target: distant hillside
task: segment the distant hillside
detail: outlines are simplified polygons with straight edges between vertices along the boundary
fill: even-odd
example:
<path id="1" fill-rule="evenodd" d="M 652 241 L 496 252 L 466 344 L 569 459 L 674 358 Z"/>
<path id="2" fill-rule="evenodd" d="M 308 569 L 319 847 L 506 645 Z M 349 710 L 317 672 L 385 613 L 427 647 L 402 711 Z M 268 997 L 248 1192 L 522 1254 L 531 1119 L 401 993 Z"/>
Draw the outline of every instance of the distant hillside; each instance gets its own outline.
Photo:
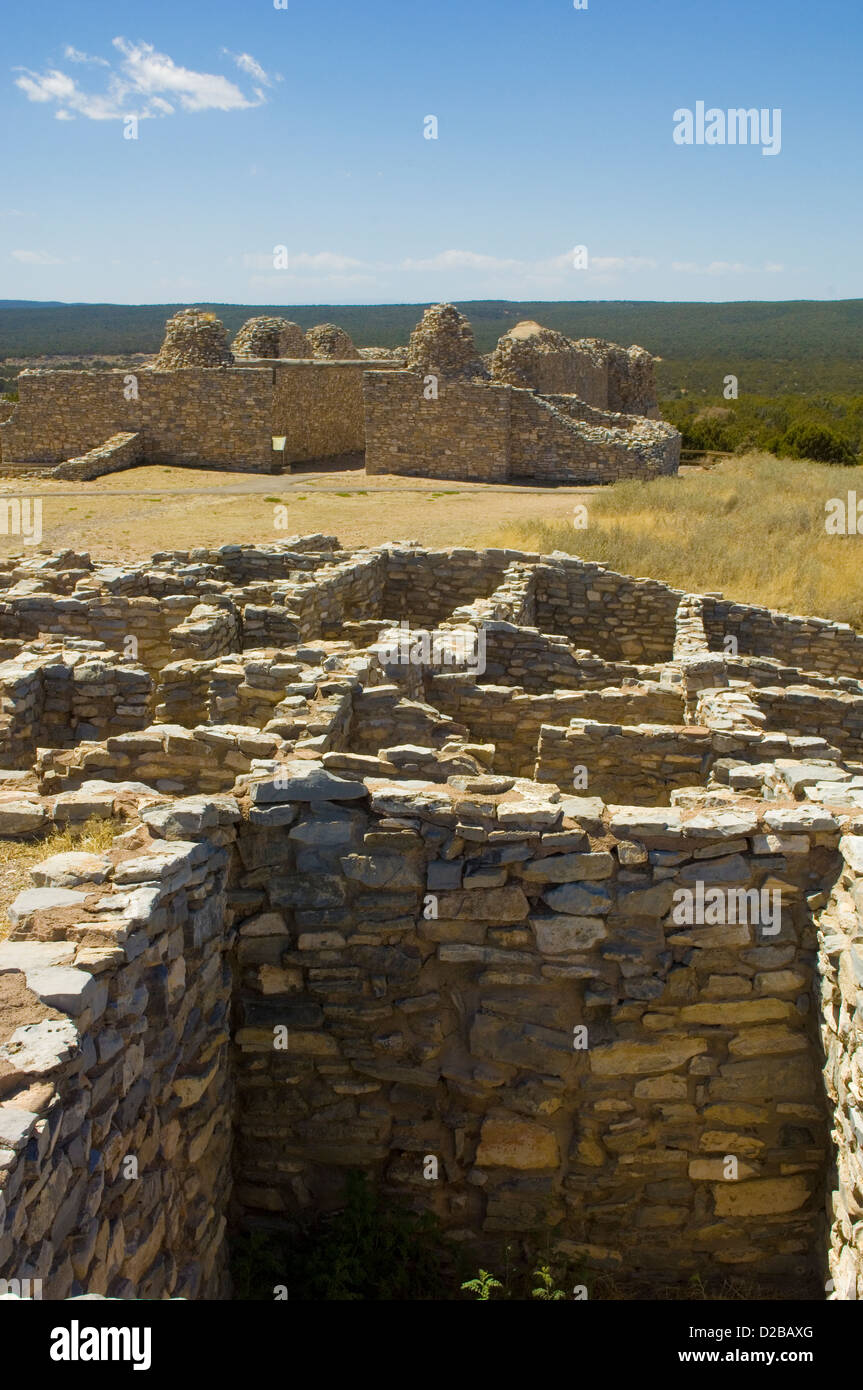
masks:
<path id="1" fill-rule="evenodd" d="M 740 380 L 740 391 L 766 394 L 789 393 L 810 395 L 825 391 L 859 392 L 863 383 L 863 300 L 716 303 L 471 301 L 458 306 L 472 321 L 479 350 L 490 351 L 503 331 L 527 317 L 574 337 L 600 337 L 625 344 L 637 343 L 664 358 L 659 372 L 662 395 L 721 392 L 724 375 L 734 373 Z M 117 355 L 158 350 L 166 319 L 184 305 L 37 304 L 0 300 L 0 358 L 52 355 Z M 251 314 L 280 314 L 306 327 L 330 320 L 345 328 L 359 346 L 391 347 L 404 343 L 427 305 L 236 305 L 212 303 L 199 305 L 218 314 L 232 335 Z"/>

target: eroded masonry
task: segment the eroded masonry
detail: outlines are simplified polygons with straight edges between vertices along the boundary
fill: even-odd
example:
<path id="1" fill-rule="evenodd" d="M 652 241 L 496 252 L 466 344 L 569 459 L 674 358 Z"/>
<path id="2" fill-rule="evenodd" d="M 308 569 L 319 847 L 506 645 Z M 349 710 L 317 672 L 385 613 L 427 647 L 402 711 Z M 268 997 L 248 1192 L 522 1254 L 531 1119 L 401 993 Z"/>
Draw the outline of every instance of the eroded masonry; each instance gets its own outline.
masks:
<path id="1" fill-rule="evenodd" d="M 293 463 L 364 459 L 366 472 L 494 482 L 524 479 L 545 483 L 601 483 L 677 472 L 681 435 L 658 417 L 653 357 L 640 347 L 625 348 L 596 339 L 573 340 L 530 321 L 514 326 L 485 358 L 478 354 L 469 322 L 453 305 L 428 308 L 405 349 L 357 349 L 345 332 L 330 323 L 304 332 L 294 323 L 267 315 L 247 320 L 229 348 L 225 326 L 211 313 L 184 309 L 167 322 L 164 344 L 154 362 L 138 371 L 23 371 L 17 379 L 20 400 L 8 419 L 0 421 L 0 447 L 5 468 L 79 481 L 148 463 L 260 472 L 277 471 Z"/>
<path id="2" fill-rule="evenodd" d="M 142 565 L 113 566 L 73 553 L 6 561 L 0 568 L 0 833 L 12 854 L 57 827 L 101 817 L 116 833 L 99 848 L 44 857 L 10 907 L 0 950 L 0 1278 L 42 1278 L 46 1297 L 230 1298 L 225 1245 L 230 1231 L 339 1203 L 347 1169 L 361 1168 L 394 1199 L 436 1212 L 453 1236 L 480 1253 L 535 1232 L 585 1267 L 666 1280 L 735 1272 L 794 1297 L 805 1286 L 841 1300 L 863 1297 L 863 680 L 863 637 L 847 627 L 677 591 L 570 557 L 499 550 L 430 552 L 410 543 L 350 551 L 320 534 L 273 545 L 158 554 Z"/>

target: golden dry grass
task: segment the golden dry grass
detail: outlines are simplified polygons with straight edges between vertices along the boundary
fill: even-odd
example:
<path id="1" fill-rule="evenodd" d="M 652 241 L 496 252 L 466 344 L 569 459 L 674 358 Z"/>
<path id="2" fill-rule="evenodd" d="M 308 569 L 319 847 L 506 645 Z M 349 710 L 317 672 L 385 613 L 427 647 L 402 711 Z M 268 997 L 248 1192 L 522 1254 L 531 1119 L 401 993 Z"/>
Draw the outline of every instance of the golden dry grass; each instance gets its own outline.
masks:
<path id="1" fill-rule="evenodd" d="M 114 820 L 92 817 L 85 822 L 62 828 L 53 825 L 46 834 L 30 840 L 0 840 L 0 940 L 6 935 L 10 928 L 7 909 L 19 893 L 32 885 L 29 873 L 30 868 L 52 855 L 74 851 L 86 851 L 97 853 L 107 851 L 122 827 Z"/>
<path id="2" fill-rule="evenodd" d="M 690 591 L 720 591 L 732 599 L 801 614 L 814 614 L 863 629 L 863 536 L 827 534 L 825 503 L 857 489 L 863 499 L 861 469 L 778 459 L 769 455 L 752 455 L 726 461 L 711 470 L 644 483 L 627 482 L 592 493 L 585 501 L 588 511 L 587 529 L 575 530 L 571 518 L 565 524 L 536 518 L 502 528 L 487 540 L 547 552 L 557 549 L 599 561 L 618 572 L 655 578 Z"/>

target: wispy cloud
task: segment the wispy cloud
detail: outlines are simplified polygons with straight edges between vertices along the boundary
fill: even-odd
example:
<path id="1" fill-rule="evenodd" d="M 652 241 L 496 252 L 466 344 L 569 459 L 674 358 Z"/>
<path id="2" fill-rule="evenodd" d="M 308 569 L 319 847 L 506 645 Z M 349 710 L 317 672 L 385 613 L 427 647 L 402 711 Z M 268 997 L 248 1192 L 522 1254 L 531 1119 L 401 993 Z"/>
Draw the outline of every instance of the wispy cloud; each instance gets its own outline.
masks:
<path id="1" fill-rule="evenodd" d="M 224 47 L 221 52 L 230 58 L 240 70 L 252 78 L 262 87 L 271 87 L 274 81 L 282 81 L 281 76 L 277 74 L 273 76 L 267 73 L 261 65 L 248 53 L 236 54 Z"/>
<path id="2" fill-rule="evenodd" d="M 63 259 L 44 251 L 20 249 L 11 251 L 11 257 L 21 264 L 42 266 L 59 265 L 64 263 Z"/>
<path id="3" fill-rule="evenodd" d="M 259 289 L 308 291 L 321 286 L 369 286 L 375 284 L 377 272 L 388 267 L 363 261 L 353 257 L 328 251 L 312 252 L 289 252 L 285 269 L 275 269 L 273 252 L 255 252 L 242 254 L 241 262 L 244 269 L 260 272 L 249 277 L 249 286 Z"/>
<path id="4" fill-rule="evenodd" d="M 266 102 L 264 89 L 274 81 L 250 54 L 229 55 L 241 71 L 257 84 L 249 96 L 234 81 L 223 75 L 197 71 L 178 64 L 168 55 L 158 52 L 152 44 L 117 37 L 112 42 L 117 54 L 113 65 L 105 59 L 90 56 L 68 44 L 64 52 L 67 62 L 79 65 L 94 65 L 109 68 L 106 90 L 99 92 L 85 90 L 76 78 L 56 67 L 40 72 L 21 68 L 14 82 L 30 101 L 54 105 L 56 119 L 69 120 L 79 116 L 93 120 L 115 120 L 134 115 L 141 119 L 174 115 L 178 109 L 190 113 L 216 110 L 225 112 L 253 108 Z"/>
<path id="5" fill-rule="evenodd" d="M 452 249 L 421 259 L 405 258 L 398 268 L 404 272 L 437 272 L 443 274 L 464 271 L 481 281 L 506 280 L 509 285 L 549 289 L 571 287 L 576 285 L 613 283 L 625 274 L 658 269 L 658 262 L 648 257 L 593 256 L 588 252 L 586 266 L 582 260 L 577 266 L 574 249 L 555 256 L 531 260 L 496 256 L 465 250 Z"/>
<path id="6" fill-rule="evenodd" d="M 627 274 L 659 269 L 658 262 L 648 257 L 597 257 L 589 260 L 588 269 L 577 269 L 573 250 L 549 258 L 532 260 L 492 255 L 484 252 L 452 248 L 424 257 L 409 257 L 391 261 L 370 261 L 329 251 L 288 253 L 286 268 L 275 270 L 273 251 L 246 253 L 239 258 L 244 269 L 259 273 L 249 276 L 249 286 L 259 289 L 307 291 L 326 286 L 388 286 L 415 282 L 427 282 L 430 275 L 440 282 L 441 294 L 454 295 L 473 286 L 509 293 L 524 290 L 571 293 L 577 289 L 615 283 Z"/>
<path id="7" fill-rule="evenodd" d="M 741 262 L 713 261 L 704 265 L 689 261 L 675 261 L 671 263 L 671 268 L 675 273 L 715 277 L 722 276 L 760 275 L 766 273 L 782 273 L 785 269 L 784 265 L 773 263 L 757 266 Z"/>
<path id="8" fill-rule="evenodd" d="M 69 61 L 78 64 L 88 64 L 109 67 L 110 63 L 106 59 L 89 55 L 71 45 L 66 45 L 64 49 L 64 57 Z"/>

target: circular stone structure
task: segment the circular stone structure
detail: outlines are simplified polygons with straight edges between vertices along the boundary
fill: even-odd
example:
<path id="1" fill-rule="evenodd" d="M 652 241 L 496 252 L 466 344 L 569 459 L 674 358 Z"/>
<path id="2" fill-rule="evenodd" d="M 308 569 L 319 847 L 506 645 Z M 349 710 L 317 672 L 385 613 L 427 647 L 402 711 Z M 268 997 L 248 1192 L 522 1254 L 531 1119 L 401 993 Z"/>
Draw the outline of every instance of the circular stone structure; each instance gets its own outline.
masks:
<path id="1" fill-rule="evenodd" d="M 487 378 L 487 370 L 477 352 L 470 321 L 451 304 L 443 303 L 428 308 L 411 335 L 408 347 L 407 364 L 409 369 L 438 375 Z"/>
<path id="2" fill-rule="evenodd" d="M 355 360 L 360 358 L 360 354 L 349 335 L 337 325 L 327 323 L 311 328 L 305 336 L 313 358 L 335 360 Z"/>
<path id="3" fill-rule="evenodd" d="M 256 316 L 245 321 L 233 341 L 232 350 L 236 358 L 280 358 L 301 359 L 311 357 L 310 348 L 302 329 L 298 324 L 277 316 Z"/>
<path id="4" fill-rule="evenodd" d="M 218 367 L 232 364 L 234 359 L 229 347 L 225 326 L 214 313 L 192 308 L 180 311 L 166 322 L 166 332 L 160 351 L 153 364 L 156 369 L 171 370 L 187 367 Z"/>

